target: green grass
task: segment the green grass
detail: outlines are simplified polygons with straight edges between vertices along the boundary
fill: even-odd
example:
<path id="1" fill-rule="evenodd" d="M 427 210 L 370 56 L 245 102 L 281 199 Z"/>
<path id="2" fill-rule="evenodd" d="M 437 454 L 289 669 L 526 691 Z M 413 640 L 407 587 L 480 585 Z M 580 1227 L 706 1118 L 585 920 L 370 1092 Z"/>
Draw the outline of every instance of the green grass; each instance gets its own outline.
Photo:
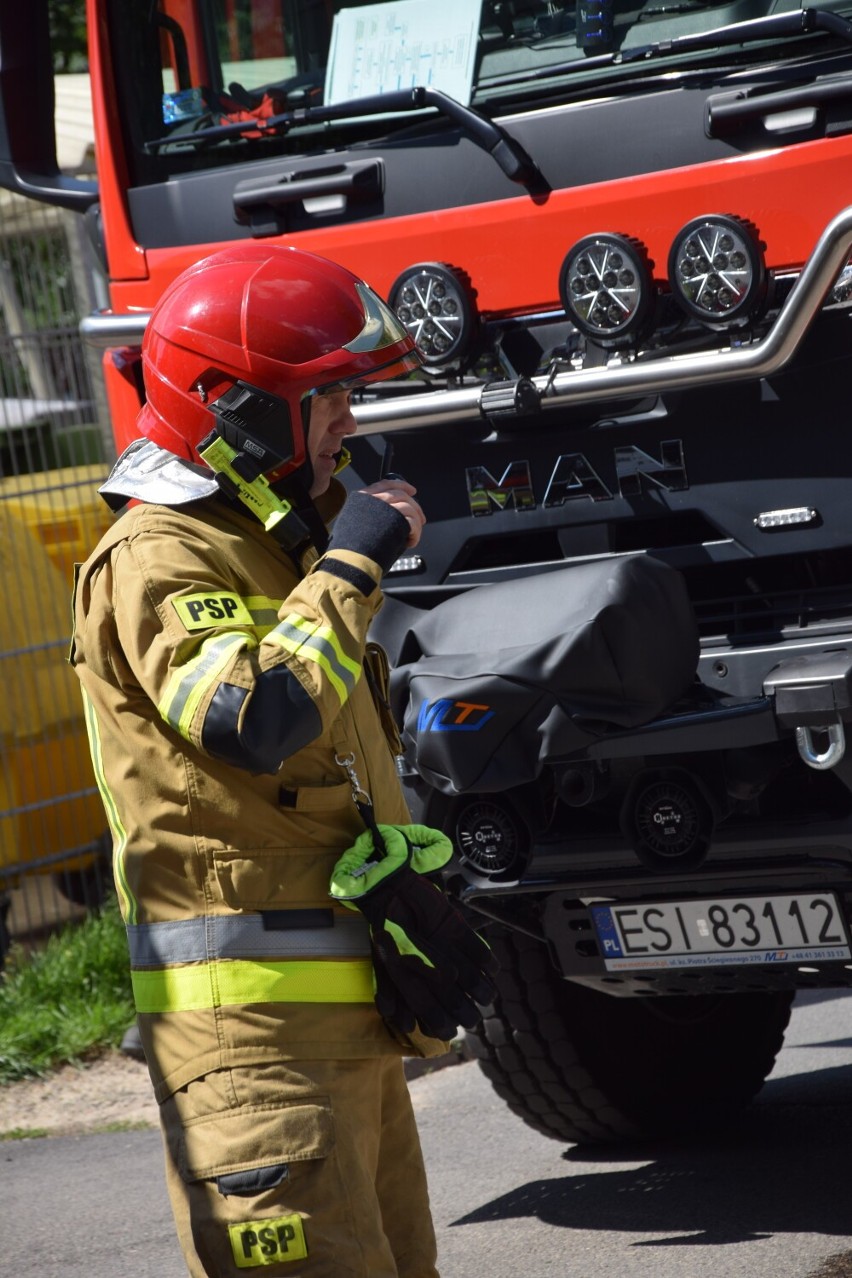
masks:
<path id="1" fill-rule="evenodd" d="M 89 1130 L 93 1133 L 116 1133 L 133 1132 L 143 1130 L 151 1130 L 152 1124 L 145 1120 L 115 1120 L 94 1126 Z"/>
<path id="2" fill-rule="evenodd" d="M 64 1063 L 80 1063 L 118 1045 L 134 1015 L 126 935 L 115 903 L 109 903 L 98 916 L 91 916 L 50 938 L 44 948 L 30 956 L 15 945 L 9 953 L 5 978 L 0 980 L 0 1084 L 44 1074 Z"/>

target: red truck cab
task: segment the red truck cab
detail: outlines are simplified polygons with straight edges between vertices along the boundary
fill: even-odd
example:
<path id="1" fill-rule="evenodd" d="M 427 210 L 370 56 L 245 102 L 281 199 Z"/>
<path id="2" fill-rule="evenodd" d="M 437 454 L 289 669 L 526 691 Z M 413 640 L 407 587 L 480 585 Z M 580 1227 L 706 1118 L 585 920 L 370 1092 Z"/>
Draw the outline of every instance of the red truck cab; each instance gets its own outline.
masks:
<path id="1" fill-rule="evenodd" d="M 554 712 L 584 719 L 590 739 L 511 774 L 486 766 L 466 782 L 451 749 L 462 740 L 468 762 L 502 721 L 469 692 L 418 701 L 410 644 L 391 653 L 408 671 L 394 695 L 406 742 L 406 786 L 417 817 L 450 830 L 458 845 L 447 887 L 490 924 L 506 975 L 474 1041 L 498 1090 L 528 1123 L 561 1139 L 597 1140 L 712 1121 L 753 1094 L 771 1068 L 795 990 L 852 982 L 852 780 L 845 755 L 845 724 L 852 715 L 852 538 L 848 514 L 852 459 L 846 440 L 852 285 L 852 6 L 799 7 L 788 0 L 403 0 L 351 5 L 312 0 L 87 0 L 98 182 L 58 172 L 53 143 L 47 3 L 0 6 L 0 184 L 85 215 L 108 290 L 109 308 L 83 320 L 84 335 L 101 348 L 117 449 L 133 439 L 140 402 L 139 345 L 149 311 L 167 284 L 187 265 L 239 239 L 300 246 L 343 263 L 389 300 L 418 343 L 425 367 L 412 378 L 362 391 L 348 483 L 370 482 L 388 468 L 413 478 L 429 518 L 420 547 L 387 574 L 382 622 L 389 648 L 445 605 L 462 635 L 466 595 L 485 651 L 511 648 L 515 587 L 546 619 L 584 573 L 615 582 L 631 559 L 662 563 L 682 578 L 700 639 L 695 687 L 654 724 L 616 731 L 604 711 L 583 717 L 547 686 Z"/>

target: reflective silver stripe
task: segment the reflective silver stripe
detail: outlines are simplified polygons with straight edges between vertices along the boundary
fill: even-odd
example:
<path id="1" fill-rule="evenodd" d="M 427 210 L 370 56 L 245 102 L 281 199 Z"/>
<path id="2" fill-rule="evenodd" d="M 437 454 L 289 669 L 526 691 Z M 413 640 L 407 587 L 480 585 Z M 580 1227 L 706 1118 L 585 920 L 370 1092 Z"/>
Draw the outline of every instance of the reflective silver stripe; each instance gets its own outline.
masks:
<path id="1" fill-rule="evenodd" d="M 243 648 L 254 647 L 256 642 L 253 636 L 240 633 L 230 633 L 209 639 L 202 644 L 196 656 L 175 672 L 158 707 L 161 717 L 185 738 L 189 739 L 190 726 L 197 706 L 208 686 L 213 683 L 226 664 L 237 651 Z"/>
<path id="2" fill-rule="evenodd" d="M 337 639 L 329 627 L 310 627 L 310 623 L 291 614 L 266 636 L 268 640 L 275 641 L 295 655 L 315 661 L 327 673 L 333 684 L 342 704 L 352 692 L 360 674 L 360 666 L 345 655 L 339 647 Z"/>
<path id="3" fill-rule="evenodd" d="M 255 626 L 266 633 L 278 623 L 278 608 L 271 600 L 268 605 L 260 607 L 253 606 L 253 600 L 249 598 L 245 601 L 251 614 L 252 620 Z"/>
<path id="4" fill-rule="evenodd" d="M 131 925 L 127 927 L 131 966 L 136 969 L 180 963 L 203 962 L 214 959 L 269 959 L 297 957 L 362 957 L 370 954 L 369 932 L 366 921 L 359 913 L 349 917 L 334 917 L 334 927 L 265 929 L 261 914 L 218 915 L 165 922 Z"/>

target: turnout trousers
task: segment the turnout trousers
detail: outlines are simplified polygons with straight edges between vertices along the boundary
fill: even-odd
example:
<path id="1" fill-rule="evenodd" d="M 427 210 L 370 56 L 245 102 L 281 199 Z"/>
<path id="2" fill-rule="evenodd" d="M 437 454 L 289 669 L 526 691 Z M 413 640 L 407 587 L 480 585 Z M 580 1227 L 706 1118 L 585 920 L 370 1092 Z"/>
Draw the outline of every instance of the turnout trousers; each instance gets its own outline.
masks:
<path id="1" fill-rule="evenodd" d="M 378 1056 L 344 1060 L 294 1061 L 215 1070 L 172 1094 L 161 1106 L 167 1184 L 181 1247 L 191 1278 L 229 1278 L 254 1271 L 271 1278 L 438 1278 L 435 1240 L 419 1138 L 400 1056 Z"/>

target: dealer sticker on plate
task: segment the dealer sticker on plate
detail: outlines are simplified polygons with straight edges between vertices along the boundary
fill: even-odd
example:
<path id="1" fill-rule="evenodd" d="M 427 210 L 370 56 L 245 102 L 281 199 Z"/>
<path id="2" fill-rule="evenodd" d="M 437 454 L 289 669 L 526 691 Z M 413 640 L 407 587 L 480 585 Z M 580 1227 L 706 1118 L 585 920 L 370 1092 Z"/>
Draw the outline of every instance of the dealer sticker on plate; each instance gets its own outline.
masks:
<path id="1" fill-rule="evenodd" d="M 654 903 L 638 902 L 590 907 L 606 968 L 610 971 L 794 962 L 798 963 L 850 959 L 849 938 L 837 899 L 830 892 Z"/>

